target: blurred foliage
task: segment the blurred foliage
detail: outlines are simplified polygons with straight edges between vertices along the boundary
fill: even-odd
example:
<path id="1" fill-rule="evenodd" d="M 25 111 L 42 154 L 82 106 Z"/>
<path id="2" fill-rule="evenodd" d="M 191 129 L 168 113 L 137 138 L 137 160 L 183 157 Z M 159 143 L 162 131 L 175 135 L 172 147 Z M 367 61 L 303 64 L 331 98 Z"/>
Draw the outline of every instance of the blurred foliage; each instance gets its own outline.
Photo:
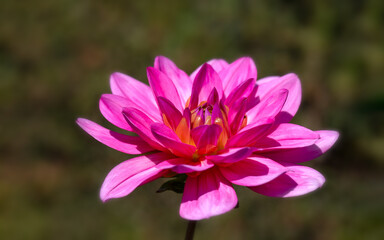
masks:
<path id="1" fill-rule="evenodd" d="M 186 222 L 178 216 L 180 196 L 170 191 L 159 194 L 154 193 L 164 181 L 160 180 L 143 186 L 128 197 L 102 204 L 98 198 L 98 191 L 104 177 L 113 166 L 129 157 L 99 144 L 79 129 L 73 121 L 81 115 L 112 128 L 98 111 L 98 97 L 105 92 L 109 92 L 108 79 L 111 72 L 120 71 L 146 82 L 145 67 L 151 65 L 154 57 L 161 54 L 170 58 L 181 68 L 190 73 L 203 62 L 213 58 L 224 58 L 230 61 L 244 55 L 252 56 L 258 67 L 259 77 L 295 72 L 301 77 L 303 88 L 303 101 L 299 112 L 293 121 L 314 129 L 338 129 L 342 133 L 337 146 L 323 157 L 310 163 L 327 176 L 327 184 L 320 190 L 307 196 L 293 199 L 273 199 L 258 195 L 245 188 L 237 188 L 241 207 L 225 215 L 202 221 L 197 228 L 196 239 L 348 239 L 384 239 L 384 123 L 384 1 L 376 0 L 359 1 L 343 0 L 290 1 L 286 0 L 254 1 L 250 0 L 194 1 L 165 0 L 161 1 L 122 1 L 61 0 L 15 1 L 5 0 L 0 2 L 0 119 L 1 129 L 0 148 L 1 154 L 0 177 L 0 239 L 182 239 Z"/>

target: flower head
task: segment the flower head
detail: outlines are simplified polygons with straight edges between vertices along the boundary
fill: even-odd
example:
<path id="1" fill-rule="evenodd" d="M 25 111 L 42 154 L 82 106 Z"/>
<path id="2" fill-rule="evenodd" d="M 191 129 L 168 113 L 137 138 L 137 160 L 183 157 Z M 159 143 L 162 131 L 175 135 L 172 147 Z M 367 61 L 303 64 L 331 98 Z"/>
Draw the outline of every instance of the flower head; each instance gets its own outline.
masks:
<path id="1" fill-rule="evenodd" d="M 139 186 L 159 178 L 187 174 L 180 210 L 181 217 L 192 220 L 198 220 L 225 213 L 237 205 L 237 197 L 232 184 L 245 186 L 258 193 L 274 197 L 291 197 L 306 194 L 322 186 L 326 179 L 316 170 L 297 164 L 316 158 L 328 150 L 338 138 L 338 133 L 334 131 L 313 131 L 289 122 L 298 109 L 301 99 L 301 87 L 299 78 L 294 74 L 264 78 L 256 81 L 257 73 L 255 63 L 248 57 L 240 58 L 230 64 L 220 59 L 214 59 L 202 65 L 189 76 L 170 60 L 161 56 L 155 59 L 154 67 L 146 68 L 150 87 L 122 73 L 113 73 L 110 80 L 112 94 L 103 94 L 100 99 L 100 110 L 105 118 L 118 127 L 136 134 L 136 136 L 124 135 L 107 129 L 91 121 L 81 118 L 76 121 L 86 132 L 105 145 L 128 154 L 147 154 L 124 161 L 110 171 L 101 188 L 100 197 L 103 201 L 126 196 Z"/>

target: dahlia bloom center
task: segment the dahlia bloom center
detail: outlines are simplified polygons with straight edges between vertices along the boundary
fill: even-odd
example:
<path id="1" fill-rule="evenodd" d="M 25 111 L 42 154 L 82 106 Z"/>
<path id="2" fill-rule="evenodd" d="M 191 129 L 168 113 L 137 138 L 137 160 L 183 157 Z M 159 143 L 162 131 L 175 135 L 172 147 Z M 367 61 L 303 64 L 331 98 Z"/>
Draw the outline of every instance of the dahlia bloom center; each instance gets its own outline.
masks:
<path id="1" fill-rule="evenodd" d="M 246 126 L 247 122 L 247 118 L 244 112 L 232 117 L 232 125 L 229 124 L 228 117 L 230 110 L 228 106 L 224 104 L 224 99 L 219 99 L 216 88 L 214 88 L 209 95 L 207 101 L 201 101 L 196 108 L 190 110 L 190 97 L 188 100 L 184 109 L 181 118 L 173 119 L 168 119 L 166 115 L 162 113 L 162 119 L 165 125 L 172 129 L 183 143 L 198 147 L 191 157 L 196 161 L 199 160 L 206 155 L 214 155 L 225 149 L 225 147 L 229 137 L 236 134 L 240 130 Z M 205 128 L 209 128 L 212 134 L 219 137 L 203 143 L 199 141 L 201 137 L 199 133 Z"/>

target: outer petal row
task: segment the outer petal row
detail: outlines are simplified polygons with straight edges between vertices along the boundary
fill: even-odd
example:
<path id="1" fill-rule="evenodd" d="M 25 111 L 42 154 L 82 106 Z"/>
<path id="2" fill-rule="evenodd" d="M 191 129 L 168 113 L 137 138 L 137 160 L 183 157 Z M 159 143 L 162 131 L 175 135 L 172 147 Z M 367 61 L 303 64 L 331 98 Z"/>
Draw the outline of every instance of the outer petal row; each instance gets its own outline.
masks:
<path id="1" fill-rule="evenodd" d="M 161 174 L 163 170 L 169 168 L 169 165 L 164 165 L 163 168 L 157 168 L 156 166 L 160 163 L 173 157 L 171 155 L 164 153 L 157 153 L 149 155 L 137 157 L 123 162 L 118 165 L 111 170 L 104 181 L 100 191 L 100 197 L 102 201 L 106 201 L 112 198 L 117 198 L 126 196 L 132 192 L 135 188 L 145 183 L 160 177 L 159 174 Z"/>
<path id="2" fill-rule="evenodd" d="M 279 164 L 274 161 L 267 158 L 254 156 L 241 161 L 235 163 L 227 167 L 221 167 L 220 170 L 224 177 L 234 184 L 246 186 L 254 186 L 261 185 L 265 183 L 269 182 L 288 170 L 285 167 Z"/>
<path id="3" fill-rule="evenodd" d="M 321 131 L 315 131 L 315 133 L 319 134 L 319 139 L 312 145 L 295 148 L 289 149 L 280 149 L 277 151 L 268 151 L 268 150 L 257 152 L 264 156 L 280 162 L 284 162 L 299 163 L 311 160 L 316 158 L 320 156 L 330 149 L 334 144 L 337 140 L 339 136 L 339 132 L 327 130 L 323 130 Z"/>
<path id="4" fill-rule="evenodd" d="M 129 136 L 118 133 L 105 128 L 87 119 L 79 118 L 76 122 L 81 128 L 97 140 L 102 143 L 112 148 L 125 153 L 132 154 L 142 154 L 148 152 L 156 150 L 149 145 L 139 137 L 133 136 Z"/>
<path id="5" fill-rule="evenodd" d="M 272 132 L 265 137 L 257 141 L 254 146 L 257 147 L 257 151 L 260 152 L 260 151 L 265 152 L 275 150 L 286 149 L 290 149 L 304 147 L 312 145 L 316 143 L 320 139 L 320 135 L 313 131 L 299 125 L 288 123 L 282 123 L 277 126 Z"/>
<path id="6" fill-rule="evenodd" d="M 237 205 L 238 200 L 235 192 L 229 181 L 228 182 L 215 167 L 202 173 L 196 177 L 188 177 L 185 184 L 184 191 L 180 208 L 180 216 L 186 219 L 193 220 L 199 220 L 222 214 L 231 210 Z"/>
<path id="7" fill-rule="evenodd" d="M 148 111 L 158 112 L 158 109 L 156 105 L 156 101 L 149 86 L 127 75 L 120 73 L 113 73 L 110 78 L 110 84 L 111 90 L 113 94 L 127 98 L 142 108 Z"/>
<path id="8" fill-rule="evenodd" d="M 269 77 L 258 80 L 256 83 L 258 87 L 256 97 L 259 98 L 260 102 L 264 102 L 269 96 L 273 95 L 277 91 L 281 89 L 286 89 L 289 91 L 289 95 L 288 95 L 285 103 L 280 113 L 276 118 L 279 123 L 289 122 L 296 113 L 299 107 L 301 100 L 301 84 L 299 79 L 296 74 L 289 73 L 281 77 Z M 255 120 L 255 115 L 248 120 L 251 122 Z"/>
<path id="9" fill-rule="evenodd" d="M 259 186 L 251 187 L 249 188 L 256 192 L 267 196 L 276 197 L 291 197 L 303 195 L 313 191 L 321 187 L 325 183 L 325 178 L 317 171 L 311 168 L 303 166 L 295 165 L 285 165 L 288 171 L 275 179 L 265 184 Z"/>
<path id="10" fill-rule="evenodd" d="M 133 107 L 141 110 L 146 112 L 151 119 L 155 121 L 161 121 L 159 110 L 157 109 L 146 106 L 141 106 L 136 102 L 134 102 L 128 98 L 116 95 L 110 94 L 103 94 L 100 99 L 99 103 L 99 107 L 102 114 L 108 121 L 117 126 L 123 129 L 128 131 L 132 131 L 132 129 L 127 122 L 124 117 L 122 113 L 123 112 L 123 108 L 128 107 Z"/>

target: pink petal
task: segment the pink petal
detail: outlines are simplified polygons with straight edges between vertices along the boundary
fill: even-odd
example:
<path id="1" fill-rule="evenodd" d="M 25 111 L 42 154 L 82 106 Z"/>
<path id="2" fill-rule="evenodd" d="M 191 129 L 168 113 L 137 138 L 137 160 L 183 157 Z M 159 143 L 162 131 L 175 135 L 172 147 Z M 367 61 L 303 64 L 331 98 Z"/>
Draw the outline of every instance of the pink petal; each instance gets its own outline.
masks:
<path id="1" fill-rule="evenodd" d="M 159 173 L 162 173 L 162 170 L 166 169 L 167 165 L 162 168 L 155 166 L 163 161 L 170 159 L 173 156 L 163 153 L 156 153 L 154 154 L 142 156 L 127 160 L 121 163 L 112 169 L 107 176 L 104 181 L 101 188 L 100 193 L 100 199 L 104 202 L 112 198 L 118 198 L 126 196 L 132 192 L 135 188 L 151 180 L 154 180 L 155 177 L 159 177 Z"/>
<path id="2" fill-rule="evenodd" d="M 113 94 L 127 98 L 133 102 L 142 109 L 146 109 L 146 111 L 150 111 L 158 114 L 159 112 L 157 106 L 156 101 L 149 86 L 127 75 L 120 73 L 113 73 L 110 78 L 110 84 L 111 90 Z"/>
<path id="3" fill-rule="evenodd" d="M 186 105 L 185 104 L 191 93 L 192 85 L 192 81 L 186 73 L 178 68 L 171 60 L 163 56 L 158 56 L 155 60 L 154 67 L 167 75 L 172 82 L 173 82 L 180 97 L 181 102 L 184 107 Z"/>
<path id="4" fill-rule="evenodd" d="M 166 151 L 166 150 L 152 134 L 150 127 L 152 123 L 154 123 L 146 114 L 137 109 L 133 108 L 124 108 L 123 110 L 123 114 L 134 132 L 137 134 L 145 141 L 150 145 L 155 148 L 161 151 Z"/>
<path id="5" fill-rule="evenodd" d="M 163 124 L 157 123 L 153 123 L 151 126 L 151 130 L 154 136 L 161 144 L 167 148 L 174 154 L 181 157 L 192 157 L 196 150 L 196 147 L 182 142 L 180 140 L 176 134 L 170 128 Z"/>
<path id="6" fill-rule="evenodd" d="M 105 118 L 113 124 L 119 127 L 128 131 L 133 131 L 125 119 L 122 113 L 124 107 L 133 107 L 146 112 L 150 118 L 156 121 L 161 121 L 160 115 L 158 109 L 147 108 L 143 108 L 142 106 L 137 105 L 137 103 L 127 98 L 116 95 L 110 94 L 103 94 L 100 99 L 99 103 L 99 107 L 101 112 Z"/>
<path id="7" fill-rule="evenodd" d="M 192 173 L 201 172 L 211 168 L 215 166 L 210 160 L 204 159 L 197 161 L 193 161 L 192 159 L 176 158 L 177 159 L 173 159 L 166 161 L 165 161 L 158 165 L 160 167 L 172 165 L 170 169 L 174 172 L 181 174 L 188 173 Z"/>
<path id="8" fill-rule="evenodd" d="M 260 96 L 264 96 L 271 90 L 272 90 L 271 88 L 267 88 L 265 87 L 269 84 L 273 84 L 272 83 L 277 86 L 278 84 L 279 83 L 275 81 L 279 81 L 280 76 L 269 76 L 257 80 L 257 85 L 263 85 L 263 88 L 258 91 L 258 95 Z M 266 85 L 264 85 L 265 83 Z"/>
<path id="9" fill-rule="evenodd" d="M 174 84 L 167 75 L 157 69 L 152 67 L 148 67 L 147 70 L 147 74 L 149 82 L 149 83 L 156 98 L 159 97 L 163 97 L 171 101 L 179 111 L 183 111 L 183 106 L 180 99 L 181 99 L 176 88 Z"/>
<path id="10" fill-rule="evenodd" d="M 225 102 L 226 105 L 230 107 L 235 103 L 235 101 L 244 97 L 247 98 L 252 92 L 255 86 L 256 80 L 253 78 L 246 80 L 233 89 L 227 98 Z"/>
<path id="11" fill-rule="evenodd" d="M 213 105 L 212 114 L 211 112 L 211 117 L 212 123 L 214 123 L 216 119 L 216 118 L 220 118 L 223 119 L 223 116 L 218 103 L 217 103 Z"/>
<path id="12" fill-rule="evenodd" d="M 150 146 L 144 141 L 140 138 L 135 136 L 129 136 L 118 133 L 107 129 L 87 119 L 79 118 L 76 122 L 80 127 L 90 135 L 100 142 L 112 148 L 125 153 L 130 154 L 141 154 L 155 150 L 155 149 Z"/>
<path id="13" fill-rule="evenodd" d="M 228 116 L 229 118 L 231 134 L 233 135 L 237 133 L 244 119 L 245 114 L 247 110 L 248 99 L 246 98 L 242 98 L 237 101 L 232 108 L 230 108 Z"/>
<path id="14" fill-rule="evenodd" d="M 281 111 L 277 117 L 277 122 L 281 123 L 285 122 L 289 122 L 296 113 L 299 107 L 301 100 L 301 84 L 299 79 L 296 74 L 291 73 L 285 75 L 281 77 L 270 77 L 262 79 L 257 81 L 258 89 L 256 96 L 259 97 L 261 102 L 276 91 L 280 89 L 286 89 L 290 92 L 284 106 Z"/>
<path id="15" fill-rule="evenodd" d="M 295 124 L 287 123 L 283 123 L 278 125 L 276 129 L 266 137 L 258 140 L 254 146 L 260 149 L 257 151 L 268 151 L 272 150 L 293 148 L 304 147 L 312 145 L 316 143 L 321 136 L 317 133 L 304 127 Z"/>
<path id="16" fill-rule="evenodd" d="M 340 133 L 334 131 L 321 130 L 323 131 L 315 131 L 318 135 L 319 133 L 320 137 L 315 144 L 309 146 L 297 148 L 289 149 L 281 149 L 277 151 L 261 153 L 257 153 L 262 155 L 274 160 L 279 161 L 295 163 L 299 163 L 311 160 L 320 156 L 332 147 L 338 138 Z"/>
<path id="17" fill-rule="evenodd" d="M 216 155 L 208 155 L 205 157 L 213 162 L 213 163 L 218 164 L 224 164 L 237 162 L 242 160 L 248 157 L 252 154 L 253 150 L 254 149 L 247 147 L 243 147 L 245 148 L 232 148 L 227 151 L 227 152 Z"/>
<path id="18" fill-rule="evenodd" d="M 235 191 L 231 185 L 220 173 L 217 169 L 213 168 L 200 174 L 196 177 L 189 176 L 186 181 L 180 209 L 180 217 L 190 220 L 199 220 L 222 214 L 231 210 L 237 205 L 238 200 Z"/>
<path id="19" fill-rule="evenodd" d="M 274 92 L 273 94 L 269 95 L 267 99 L 261 100 L 261 102 L 253 108 L 247 112 L 248 122 L 250 123 L 254 123 L 259 121 L 259 119 L 266 118 L 274 118 L 281 112 L 284 105 L 288 96 L 288 90 L 284 89 L 280 89 L 280 90 Z"/>
<path id="20" fill-rule="evenodd" d="M 132 131 L 132 129 L 127 122 L 124 117 L 122 113 L 122 108 L 127 107 L 134 105 L 130 101 L 123 97 L 117 95 L 107 94 L 103 94 L 100 99 L 99 103 L 99 107 L 100 111 L 105 118 L 110 122 L 116 126 L 128 131 Z"/>
<path id="21" fill-rule="evenodd" d="M 211 124 L 213 125 L 203 125 L 195 128 L 191 130 L 191 135 L 198 149 L 202 149 L 209 146 L 216 146 L 217 142 L 222 130 L 220 126 L 216 124 Z"/>
<path id="22" fill-rule="evenodd" d="M 210 105 L 213 105 L 219 102 L 220 98 L 219 100 L 219 95 L 216 89 L 217 88 L 214 88 L 209 95 L 207 99 L 207 103 Z"/>
<path id="23" fill-rule="evenodd" d="M 191 122 L 191 113 L 189 108 L 185 108 L 183 112 L 183 117 L 185 118 L 189 128 L 190 128 Z"/>
<path id="24" fill-rule="evenodd" d="M 190 109 L 195 109 L 201 101 L 206 101 L 208 98 L 213 89 L 216 88 L 217 92 L 218 92 L 219 98 L 221 98 L 223 94 L 221 79 L 220 80 L 219 76 L 209 64 L 204 64 L 201 68 L 193 82 L 190 103 Z"/>
<path id="25" fill-rule="evenodd" d="M 249 188 L 256 192 L 267 196 L 274 197 L 293 197 L 303 195 L 313 191 L 321 187 L 325 183 L 325 178 L 317 171 L 311 168 L 303 166 L 295 165 L 290 165 L 292 166 L 287 166 L 288 172 L 265 184 L 258 186 Z"/>
<path id="26" fill-rule="evenodd" d="M 234 184 L 246 186 L 257 186 L 268 182 L 276 178 L 288 170 L 283 166 L 270 159 L 261 157 L 249 157 L 249 158 L 235 163 L 227 167 L 221 167 L 220 170 L 224 177 Z"/>
<path id="27" fill-rule="evenodd" d="M 232 148 L 238 147 L 253 146 L 257 141 L 257 140 L 261 138 L 267 134 L 269 129 L 273 126 L 274 120 L 268 118 L 258 121 L 257 124 L 252 124 L 248 125 L 239 132 L 234 136 L 231 137 L 228 141 L 226 145 L 227 148 L 231 147 Z"/>
<path id="28" fill-rule="evenodd" d="M 162 97 L 158 97 L 158 104 L 161 111 L 161 112 L 165 115 L 166 119 L 174 130 L 176 129 L 179 124 L 182 117 L 182 115 L 173 104 L 172 102 L 171 102 L 167 99 Z"/>
<path id="29" fill-rule="evenodd" d="M 214 70 L 218 73 L 223 69 L 229 66 L 229 65 L 225 60 L 221 59 L 213 59 L 207 62 L 207 63 L 212 66 Z M 197 74 L 200 70 L 203 65 L 201 65 L 190 75 L 190 79 L 194 80 Z"/>
<path id="30" fill-rule="evenodd" d="M 257 79 L 257 72 L 255 64 L 251 58 L 247 57 L 243 57 L 238 59 L 232 63 L 227 67 L 218 73 L 223 82 L 224 91 L 227 96 L 231 93 L 233 89 L 234 89 L 243 82 L 251 78 Z"/>

